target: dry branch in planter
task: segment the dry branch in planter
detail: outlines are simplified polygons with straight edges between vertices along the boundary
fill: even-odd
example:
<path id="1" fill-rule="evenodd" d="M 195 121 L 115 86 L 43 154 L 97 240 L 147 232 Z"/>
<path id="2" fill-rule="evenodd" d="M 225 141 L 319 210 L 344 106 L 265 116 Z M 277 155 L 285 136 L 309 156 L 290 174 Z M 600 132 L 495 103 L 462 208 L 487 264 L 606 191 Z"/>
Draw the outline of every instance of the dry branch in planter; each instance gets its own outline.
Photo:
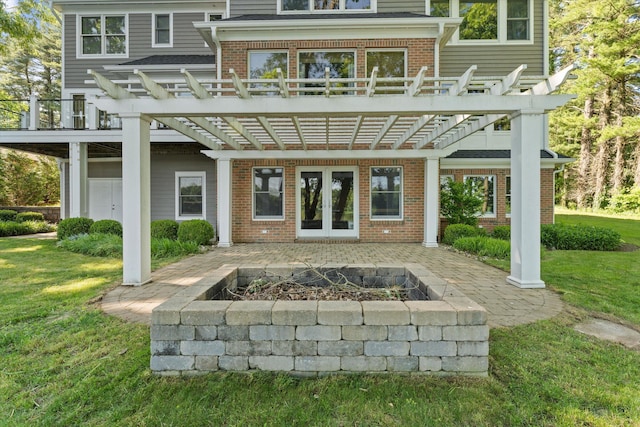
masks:
<path id="1" fill-rule="evenodd" d="M 301 272 L 298 276 L 305 277 L 307 282 L 314 283 L 321 283 L 321 285 L 303 284 L 296 282 L 293 277 L 277 280 L 271 280 L 274 275 L 265 270 L 262 275 L 250 282 L 246 287 L 238 288 L 236 292 L 228 291 L 231 300 L 312 300 L 345 301 L 398 300 L 409 300 L 409 290 L 414 289 L 414 285 L 407 281 L 402 285 L 398 285 L 386 288 L 379 288 L 365 287 L 354 283 L 338 270 L 330 270 L 324 273 L 313 267 L 308 265 L 308 269 Z"/>

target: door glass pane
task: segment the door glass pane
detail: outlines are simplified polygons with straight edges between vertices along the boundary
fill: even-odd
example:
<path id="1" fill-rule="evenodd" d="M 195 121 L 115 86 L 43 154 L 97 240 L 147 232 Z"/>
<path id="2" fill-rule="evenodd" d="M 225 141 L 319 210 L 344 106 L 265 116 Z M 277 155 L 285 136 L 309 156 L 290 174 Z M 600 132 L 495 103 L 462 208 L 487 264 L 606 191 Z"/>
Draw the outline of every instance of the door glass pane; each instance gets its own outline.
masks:
<path id="1" fill-rule="evenodd" d="M 301 175 L 300 189 L 301 193 L 300 195 L 301 229 L 306 230 L 320 230 L 323 228 L 322 221 L 323 214 L 322 207 L 322 172 L 302 172 Z"/>
<path id="2" fill-rule="evenodd" d="M 332 230 L 345 230 L 343 229 L 353 230 L 354 226 L 354 219 L 353 180 L 354 182 L 353 172 L 332 172 Z"/>

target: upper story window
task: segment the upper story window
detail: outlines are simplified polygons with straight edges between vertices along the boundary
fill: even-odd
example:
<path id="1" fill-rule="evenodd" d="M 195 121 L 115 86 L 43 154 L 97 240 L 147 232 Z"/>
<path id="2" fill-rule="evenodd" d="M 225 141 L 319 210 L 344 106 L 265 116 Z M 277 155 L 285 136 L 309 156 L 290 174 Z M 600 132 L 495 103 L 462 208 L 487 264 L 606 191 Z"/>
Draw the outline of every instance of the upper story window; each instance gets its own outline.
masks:
<path id="1" fill-rule="evenodd" d="M 298 71 L 298 78 L 303 79 L 324 79 L 326 70 L 329 69 L 329 77 L 343 79 L 355 78 L 355 52 L 351 51 L 311 51 L 309 52 L 300 52 L 298 59 L 299 68 Z M 302 87 L 311 88 L 317 87 L 323 89 L 326 83 L 307 83 L 301 84 Z M 339 87 L 351 86 L 354 84 L 345 82 L 335 84 Z M 304 94 L 321 94 L 310 91 L 300 93 Z"/>
<path id="2" fill-rule="evenodd" d="M 430 0 L 429 15 L 440 17 L 463 17 L 457 36 L 459 41 L 496 41 L 501 43 L 506 42 L 529 42 L 533 40 L 531 35 L 533 5 L 531 0 Z"/>
<path id="3" fill-rule="evenodd" d="M 248 60 L 249 62 L 249 79 L 277 79 L 277 69 L 281 68 L 284 78 L 288 78 L 288 52 L 284 51 L 250 51 Z M 271 87 L 275 87 L 274 85 L 270 85 L 263 83 L 252 83 L 250 87 L 258 88 Z M 277 92 L 270 92 L 267 94 L 274 94 Z"/>
<path id="4" fill-rule="evenodd" d="M 374 67 L 378 67 L 377 78 L 401 78 L 406 77 L 406 51 L 402 50 L 370 50 L 366 52 L 366 68 L 367 76 L 371 76 Z M 401 83 L 387 82 L 382 83 L 377 83 L 377 87 L 382 87 L 401 86 Z M 383 91 L 378 91 L 378 93 L 386 93 Z"/>
<path id="5" fill-rule="evenodd" d="M 278 10 L 284 12 L 317 12 L 321 13 L 346 11 L 347 12 L 359 11 L 374 12 L 376 0 L 278 0 L 279 6 Z"/>
<path id="6" fill-rule="evenodd" d="M 79 56 L 100 56 L 104 55 L 123 56 L 127 55 L 127 15 L 95 15 L 93 16 L 83 16 L 79 17 L 79 22 L 80 36 L 78 37 L 79 43 Z"/>
<path id="7" fill-rule="evenodd" d="M 173 40 L 173 15 L 170 13 L 165 13 L 161 14 L 153 14 L 153 20 L 152 24 L 153 28 L 153 47 L 171 47 Z"/>

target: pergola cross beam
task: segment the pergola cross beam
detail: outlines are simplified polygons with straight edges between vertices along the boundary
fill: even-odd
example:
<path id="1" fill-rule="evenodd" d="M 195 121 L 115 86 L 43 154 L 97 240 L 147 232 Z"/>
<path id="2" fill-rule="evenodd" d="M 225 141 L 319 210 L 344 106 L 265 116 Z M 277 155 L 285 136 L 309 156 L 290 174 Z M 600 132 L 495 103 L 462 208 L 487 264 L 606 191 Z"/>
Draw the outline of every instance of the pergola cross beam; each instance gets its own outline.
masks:
<path id="1" fill-rule="evenodd" d="M 284 143 L 278 135 L 273 127 L 265 116 L 259 116 L 255 118 L 267 133 L 274 143 L 282 150 L 286 148 Z M 233 83 L 238 97 L 243 99 L 247 99 L 251 98 L 251 95 L 247 88 L 237 74 L 234 69 L 230 69 L 229 72 L 231 74 Z"/>
<path id="2" fill-rule="evenodd" d="M 204 117 L 186 117 L 186 119 L 192 122 L 204 130 L 236 150 L 240 151 L 244 148 L 240 144 L 214 124 Z M 134 70 L 134 74 L 138 75 L 142 86 L 146 89 L 151 96 L 157 99 L 172 99 L 176 97 L 174 95 L 151 79 L 144 73 L 138 70 Z"/>
<path id="3" fill-rule="evenodd" d="M 259 150 L 263 150 L 264 148 L 262 143 L 247 129 L 234 116 L 221 116 L 222 119 L 232 128 Z M 206 88 L 199 83 L 197 79 L 186 70 L 182 69 L 181 71 L 192 94 L 199 99 L 211 99 L 213 97 Z"/>

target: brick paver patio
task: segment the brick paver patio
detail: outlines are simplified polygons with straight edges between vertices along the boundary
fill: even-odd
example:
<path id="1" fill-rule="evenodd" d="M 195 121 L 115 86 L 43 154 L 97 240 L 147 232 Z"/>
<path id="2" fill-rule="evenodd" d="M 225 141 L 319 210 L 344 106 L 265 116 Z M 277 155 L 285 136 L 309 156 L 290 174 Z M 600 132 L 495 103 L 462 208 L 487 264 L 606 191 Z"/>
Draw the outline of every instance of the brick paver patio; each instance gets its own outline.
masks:
<path id="1" fill-rule="evenodd" d="M 520 289 L 506 283 L 507 273 L 482 263 L 474 259 L 443 248 L 425 248 L 418 244 L 318 244 L 304 243 L 288 244 L 237 244 L 229 248 L 216 248 L 204 254 L 188 258 L 160 269 L 152 273 L 152 282 L 140 287 L 119 286 L 105 296 L 102 301 L 102 308 L 106 312 L 129 321 L 149 324 L 152 309 L 172 296 L 183 287 L 191 285 L 224 264 L 241 265 L 258 265 L 296 263 L 323 264 L 371 264 L 380 265 L 414 263 L 422 264 L 488 310 L 488 322 L 491 327 L 502 327 L 518 325 L 552 317 L 560 313 L 563 306 L 558 295 L 546 289 Z"/>

